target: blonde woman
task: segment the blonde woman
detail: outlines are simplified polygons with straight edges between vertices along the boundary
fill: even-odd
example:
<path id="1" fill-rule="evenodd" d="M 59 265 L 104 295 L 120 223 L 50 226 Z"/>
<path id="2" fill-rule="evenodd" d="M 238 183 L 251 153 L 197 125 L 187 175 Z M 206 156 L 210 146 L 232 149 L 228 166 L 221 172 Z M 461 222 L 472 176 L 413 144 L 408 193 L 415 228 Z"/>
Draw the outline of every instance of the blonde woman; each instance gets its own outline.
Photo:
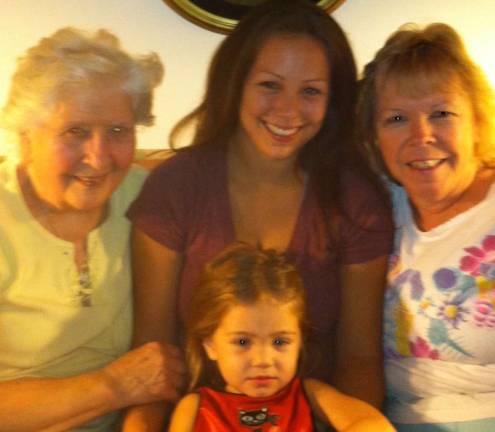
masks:
<path id="1" fill-rule="evenodd" d="M 433 24 L 425 28 L 405 27 L 393 34 L 365 70 L 360 111 L 364 140 L 373 145 L 377 160 L 392 181 L 397 236 L 396 249 L 392 255 L 385 309 L 385 341 L 388 415 L 400 431 L 454 431 L 479 432 L 495 430 L 495 225 L 493 216 L 495 212 L 495 157 L 493 93 L 485 77 L 468 55 L 458 34 L 446 24 Z"/>

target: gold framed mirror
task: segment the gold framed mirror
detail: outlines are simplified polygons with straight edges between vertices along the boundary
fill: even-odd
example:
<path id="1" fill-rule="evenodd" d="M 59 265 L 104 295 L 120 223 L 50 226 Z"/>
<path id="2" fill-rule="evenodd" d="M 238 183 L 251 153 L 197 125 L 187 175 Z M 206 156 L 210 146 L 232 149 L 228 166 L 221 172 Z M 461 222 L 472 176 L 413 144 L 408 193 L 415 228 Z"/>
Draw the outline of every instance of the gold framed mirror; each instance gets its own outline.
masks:
<path id="1" fill-rule="evenodd" d="M 251 8 L 265 0 L 163 0 L 181 15 L 194 23 L 210 30 L 222 33 L 227 33 L 231 31 L 237 23 Z M 346 0 L 312 0 L 317 5 L 330 12 L 334 10 Z"/>

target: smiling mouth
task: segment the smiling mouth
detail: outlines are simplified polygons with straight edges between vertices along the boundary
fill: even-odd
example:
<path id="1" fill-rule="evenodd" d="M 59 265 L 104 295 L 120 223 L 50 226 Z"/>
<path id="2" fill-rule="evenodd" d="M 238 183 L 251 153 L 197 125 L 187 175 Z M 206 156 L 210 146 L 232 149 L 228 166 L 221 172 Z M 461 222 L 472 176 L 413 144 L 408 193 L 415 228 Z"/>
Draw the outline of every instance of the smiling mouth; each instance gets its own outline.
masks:
<path id="1" fill-rule="evenodd" d="M 430 170 L 435 168 L 445 161 L 443 160 L 445 159 L 428 159 L 424 160 L 418 160 L 407 163 L 407 165 L 414 169 L 419 170 Z"/>
<path id="2" fill-rule="evenodd" d="M 270 123 L 264 122 L 264 124 L 268 131 L 275 135 L 282 137 L 288 137 L 297 133 L 301 128 L 301 127 L 288 128 L 284 128 L 276 126 Z"/>
<path id="3" fill-rule="evenodd" d="M 83 176 L 73 175 L 74 179 L 80 183 L 87 187 L 94 187 L 99 185 L 103 182 L 106 177 L 106 175 L 91 176 Z"/>

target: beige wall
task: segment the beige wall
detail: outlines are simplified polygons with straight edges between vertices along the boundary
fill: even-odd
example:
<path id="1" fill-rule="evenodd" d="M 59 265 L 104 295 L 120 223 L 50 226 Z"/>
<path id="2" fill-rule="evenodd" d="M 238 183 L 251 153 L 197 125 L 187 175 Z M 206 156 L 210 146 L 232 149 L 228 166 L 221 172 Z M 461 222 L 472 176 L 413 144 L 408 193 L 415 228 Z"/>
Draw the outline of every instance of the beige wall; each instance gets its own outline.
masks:
<path id="1" fill-rule="evenodd" d="M 156 125 L 140 133 L 139 146 L 145 148 L 161 148 L 167 146 L 167 136 L 173 124 L 196 105 L 201 97 L 207 65 L 211 54 L 223 36 L 198 27 L 179 16 L 161 0 L 0 0 L 0 105 L 4 103 L 10 77 L 14 68 L 16 57 L 40 38 L 60 27 L 68 25 L 91 29 L 106 27 L 118 35 L 127 49 L 137 52 L 153 50 L 160 54 L 166 65 L 166 79 L 157 92 L 155 101 Z M 426 23 L 436 21 L 444 21 L 454 26 L 463 36 L 472 54 L 491 76 L 495 83 L 495 46 L 492 41 L 495 35 L 495 0 L 346 0 L 333 15 L 347 32 L 354 48 L 359 68 L 369 61 L 389 33 L 405 22 Z M 4 151 L 5 137 L 0 133 L 0 154 Z"/>

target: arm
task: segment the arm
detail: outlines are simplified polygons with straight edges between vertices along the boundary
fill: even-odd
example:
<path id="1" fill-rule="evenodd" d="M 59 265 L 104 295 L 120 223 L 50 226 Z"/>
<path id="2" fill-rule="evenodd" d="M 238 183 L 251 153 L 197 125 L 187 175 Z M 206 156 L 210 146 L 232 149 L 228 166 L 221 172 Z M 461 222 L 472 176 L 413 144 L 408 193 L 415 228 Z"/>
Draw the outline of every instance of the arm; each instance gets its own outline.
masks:
<path id="1" fill-rule="evenodd" d="M 63 379 L 33 379 L 29 378 L 13 380 L 0 383 L 0 431 L 30 431 L 37 430 L 54 432 L 59 431 L 64 431 L 118 408 L 110 389 L 96 372 L 71 378 Z"/>
<path id="2" fill-rule="evenodd" d="M 393 427 L 381 413 L 370 405 L 358 399 L 344 395 L 323 382 L 312 379 L 306 379 L 303 384 L 306 394 L 313 411 L 319 419 L 332 426 L 338 431 L 353 432 L 387 432 L 395 431 Z"/>
<path id="3" fill-rule="evenodd" d="M 169 429 L 168 432 L 191 432 L 194 430 L 194 426 L 200 402 L 199 395 L 195 393 L 192 393 L 187 395 L 179 401 L 173 413 Z"/>
<path id="4" fill-rule="evenodd" d="M 173 396 L 166 385 L 168 378 L 163 372 L 182 366 L 175 359 L 178 353 L 157 343 L 150 343 L 128 353 L 100 370 L 64 379 L 32 378 L 17 379 L 0 383 L 0 431 L 65 431 L 100 416 L 133 404 L 145 403 Z M 164 368 L 163 359 L 169 361 L 168 368 Z"/>
<path id="5" fill-rule="evenodd" d="M 176 291 L 178 279 L 182 264 L 182 255 L 166 247 L 155 241 L 141 231 L 135 228 L 132 235 L 132 253 L 134 296 L 134 309 L 135 313 L 133 346 L 137 346 L 150 341 L 158 341 L 168 344 L 174 344 L 177 340 Z M 123 431 L 156 430 L 163 430 L 163 425 L 167 410 L 167 404 L 161 402 L 129 409 L 124 419 Z M 177 400 L 183 379 L 182 375 L 175 374 L 170 384 L 171 397 L 166 398 L 170 401 Z M 183 366 L 182 372 L 186 371 Z"/>
<path id="6" fill-rule="evenodd" d="M 337 329 L 335 345 L 334 382 L 337 388 L 345 393 L 365 401 L 380 409 L 383 400 L 384 392 L 384 385 L 382 351 L 382 315 L 385 280 L 387 265 L 387 257 L 383 256 L 364 263 L 345 265 L 341 271 L 341 277 L 342 283 L 340 313 Z"/>

